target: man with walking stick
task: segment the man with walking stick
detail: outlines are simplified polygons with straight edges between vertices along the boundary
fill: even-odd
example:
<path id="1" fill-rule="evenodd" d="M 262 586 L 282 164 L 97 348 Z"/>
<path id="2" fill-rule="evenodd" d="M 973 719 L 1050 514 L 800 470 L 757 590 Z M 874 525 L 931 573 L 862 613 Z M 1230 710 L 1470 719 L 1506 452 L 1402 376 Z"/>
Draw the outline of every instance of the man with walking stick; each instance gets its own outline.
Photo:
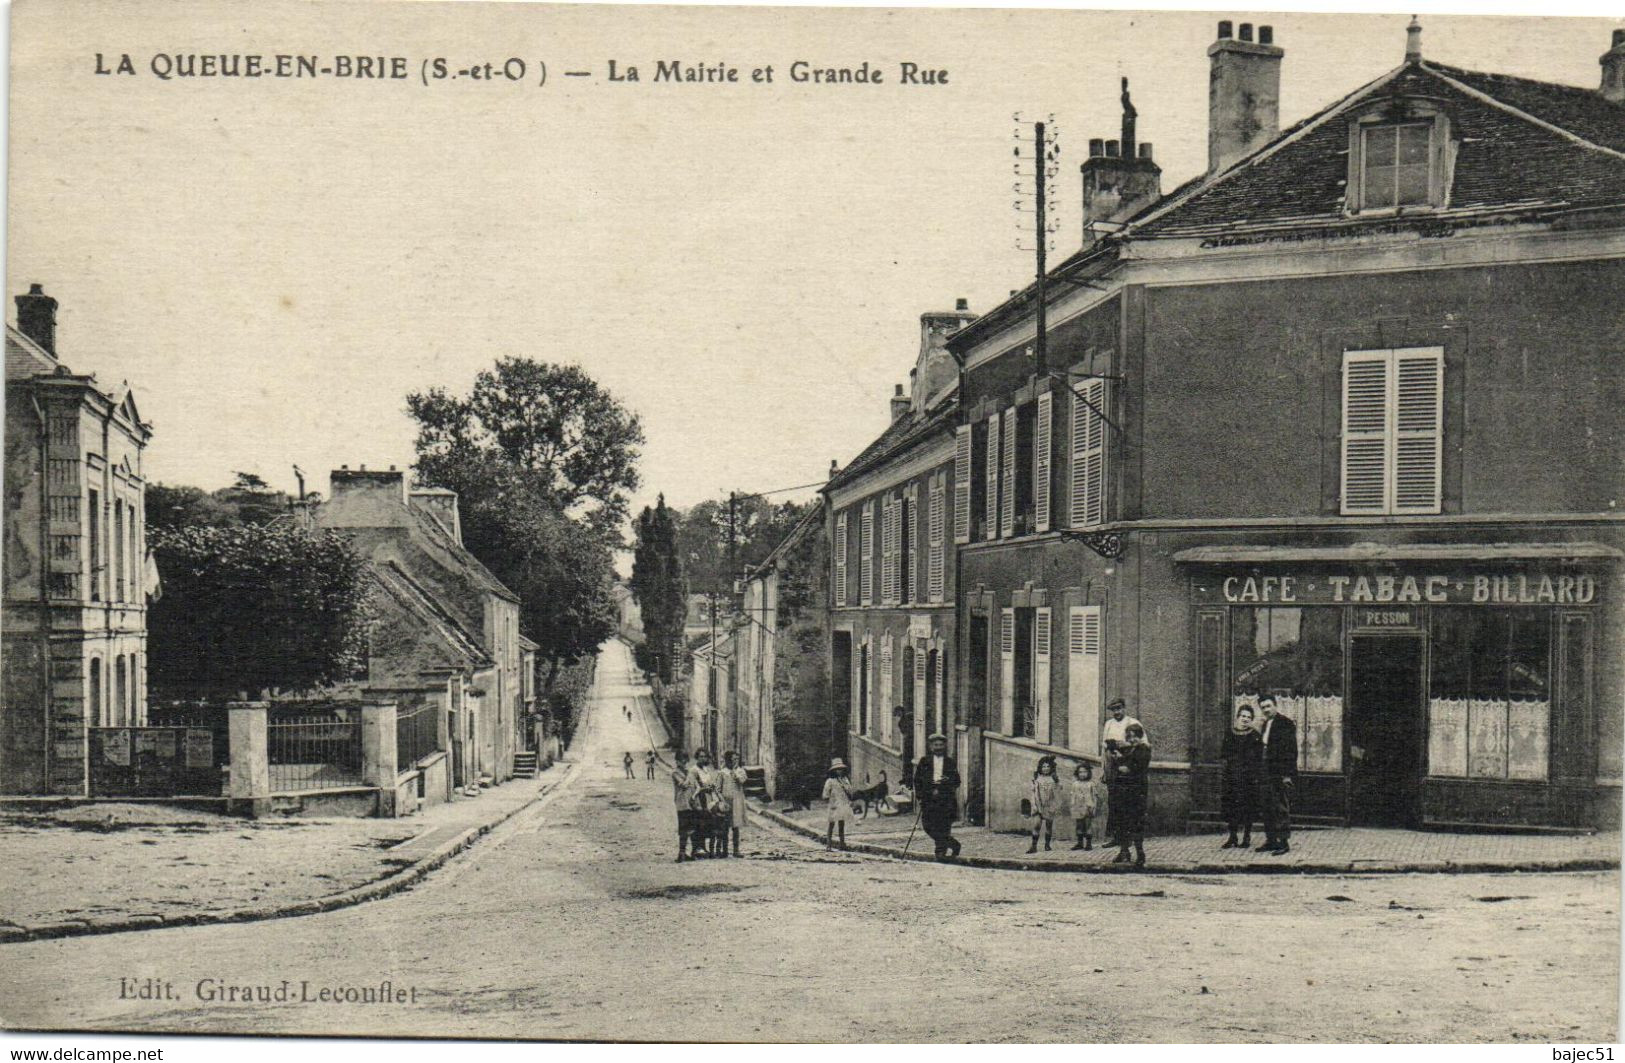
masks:
<path id="1" fill-rule="evenodd" d="M 947 754 L 947 738 L 941 734 L 933 734 L 928 741 L 928 753 L 920 759 L 913 773 L 914 791 L 921 825 L 934 842 L 937 859 L 943 860 L 950 856 L 958 857 L 962 844 L 952 836 L 951 829 L 957 813 L 957 791 L 960 781 L 956 761 Z"/>

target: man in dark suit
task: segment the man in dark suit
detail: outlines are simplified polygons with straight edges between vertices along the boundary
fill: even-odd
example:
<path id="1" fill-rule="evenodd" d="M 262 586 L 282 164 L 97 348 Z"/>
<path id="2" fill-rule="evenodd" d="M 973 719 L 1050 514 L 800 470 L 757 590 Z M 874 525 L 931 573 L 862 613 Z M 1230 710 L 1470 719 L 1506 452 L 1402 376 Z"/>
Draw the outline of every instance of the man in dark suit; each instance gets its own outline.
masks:
<path id="1" fill-rule="evenodd" d="M 947 754 L 947 740 L 943 734 L 933 734 L 928 741 L 928 753 L 920 759 L 913 772 L 914 791 L 920 814 L 921 825 L 934 842 L 936 855 L 939 860 L 959 855 L 962 845 L 950 832 L 957 813 L 957 791 L 960 781 L 956 761 Z"/>
<path id="2" fill-rule="evenodd" d="M 1258 707 L 1265 721 L 1261 732 L 1263 752 L 1264 815 L 1267 840 L 1255 850 L 1281 856 L 1289 852 L 1290 814 L 1297 772 L 1297 739 L 1295 721 L 1277 712 L 1275 696 L 1265 693 L 1258 698 Z"/>

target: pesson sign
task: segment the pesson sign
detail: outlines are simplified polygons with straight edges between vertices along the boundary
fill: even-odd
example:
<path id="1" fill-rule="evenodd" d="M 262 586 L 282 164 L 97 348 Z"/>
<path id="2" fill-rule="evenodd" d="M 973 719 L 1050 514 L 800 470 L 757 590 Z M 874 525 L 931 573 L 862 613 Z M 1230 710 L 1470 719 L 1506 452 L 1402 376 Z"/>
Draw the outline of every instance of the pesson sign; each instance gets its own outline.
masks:
<path id="1" fill-rule="evenodd" d="M 1202 581 L 1197 588 L 1202 597 L 1238 604 L 1430 604 L 1585 605 L 1595 602 L 1598 588 L 1595 576 L 1581 573 L 1535 573 L 1459 575 L 1338 574 L 1337 573 L 1229 576 L 1218 582 Z"/>

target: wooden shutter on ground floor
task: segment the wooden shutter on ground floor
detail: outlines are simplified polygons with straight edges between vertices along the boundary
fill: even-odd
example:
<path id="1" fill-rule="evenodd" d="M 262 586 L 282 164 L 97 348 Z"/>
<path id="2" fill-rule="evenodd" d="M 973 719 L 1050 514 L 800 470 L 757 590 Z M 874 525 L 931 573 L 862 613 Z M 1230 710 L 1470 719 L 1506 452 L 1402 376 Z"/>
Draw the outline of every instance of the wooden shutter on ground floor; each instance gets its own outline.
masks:
<path id="1" fill-rule="evenodd" d="M 1013 608 L 1002 608 L 1000 614 L 999 643 L 1001 664 L 1000 687 L 1000 718 L 998 723 L 1001 733 L 1008 735 L 1015 732 L 1014 677 L 1015 616 Z"/>
<path id="2" fill-rule="evenodd" d="M 1068 654 L 1068 748 L 1091 753 L 1099 753 L 1101 725 L 1101 653 L 1102 645 L 1101 608 L 1097 606 L 1074 606 L 1069 609 L 1067 638 Z"/>
<path id="3" fill-rule="evenodd" d="M 1035 610 L 1034 625 L 1033 670 L 1033 694 L 1035 710 L 1035 739 L 1041 743 L 1047 744 L 1051 743 L 1050 722 L 1051 627 L 1051 608 L 1039 607 Z"/>

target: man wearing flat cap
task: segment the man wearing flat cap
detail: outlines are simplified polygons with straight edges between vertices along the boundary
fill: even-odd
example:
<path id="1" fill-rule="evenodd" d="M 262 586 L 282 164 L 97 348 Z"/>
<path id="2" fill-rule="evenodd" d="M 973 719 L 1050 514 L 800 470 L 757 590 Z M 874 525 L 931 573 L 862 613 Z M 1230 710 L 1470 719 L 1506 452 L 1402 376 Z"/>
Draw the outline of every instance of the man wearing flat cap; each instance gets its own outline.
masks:
<path id="1" fill-rule="evenodd" d="M 945 734 L 932 734 L 928 740 L 928 751 L 915 766 L 913 776 L 915 796 L 920 812 L 921 826 L 934 842 L 937 859 L 959 856 L 961 844 L 950 831 L 957 814 L 957 789 L 961 781 L 955 759 L 947 754 L 947 740 Z"/>
<path id="2" fill-rule="evenodd" d="M 1107 826 L 1106 833 L 1109 847 L 1117 844 L 1119 820 L 1115 810 L 1122 803 L 1118 797 L 1116 768 L 1127 745 L 1126 733 L 1129 726 L 1141 726 L 1139 721 L 1126 713 L 1126 702 L 1122 697 L 1111 699 L 1107 707 L 1108 717 L 1102 729 L 1102 755 L 1107 794 Z"/>

